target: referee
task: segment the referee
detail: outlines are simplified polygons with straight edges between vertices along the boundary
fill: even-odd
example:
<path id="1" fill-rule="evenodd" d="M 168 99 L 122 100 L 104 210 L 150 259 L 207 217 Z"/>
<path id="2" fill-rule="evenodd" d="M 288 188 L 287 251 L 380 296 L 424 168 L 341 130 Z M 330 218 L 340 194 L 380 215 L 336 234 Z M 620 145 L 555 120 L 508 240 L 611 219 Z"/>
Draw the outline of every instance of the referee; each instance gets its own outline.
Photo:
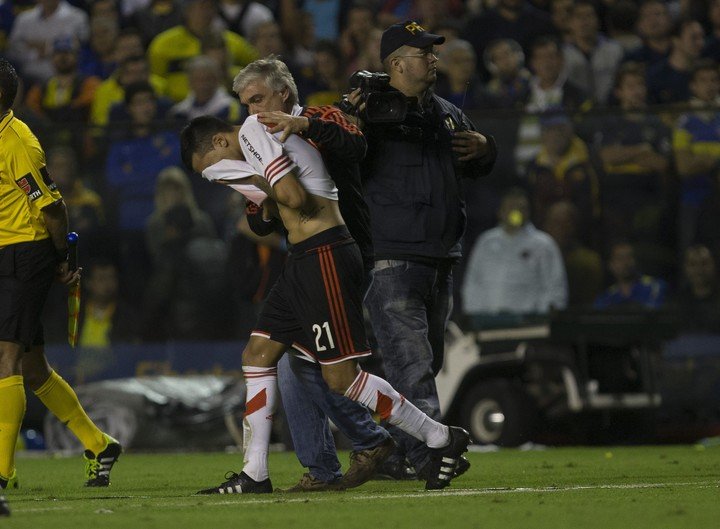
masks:
<path id="1" fill-rule="evenodd" d="M 26 407 L 24 383 L 28 385 L 54 414 L 71 429 L 85 447 L 87 486 L 108 486 L 110 469 L 119 456 L 121 449 L 117 441 L 100 431 L 84 412 L 73 390 L 48 364 L 44 354 L 43 333 L 40 316 L 53 280 L 69 285 L 79 280 L 79 272 L 69 271 L 65 238 L 68 228 L 67 210 L 61 195 L 46 170 L 44 153 L 37 139 L 24 122 L 15 118 L 11 108 L 17 92 L 18 78 L 12 65 L 0 57 L 0 403 L 0 493 L 15 481 L 14 455 L 16 442 Z M 10 514 L 6 500 L 0 495 L 0 516 Z"/>

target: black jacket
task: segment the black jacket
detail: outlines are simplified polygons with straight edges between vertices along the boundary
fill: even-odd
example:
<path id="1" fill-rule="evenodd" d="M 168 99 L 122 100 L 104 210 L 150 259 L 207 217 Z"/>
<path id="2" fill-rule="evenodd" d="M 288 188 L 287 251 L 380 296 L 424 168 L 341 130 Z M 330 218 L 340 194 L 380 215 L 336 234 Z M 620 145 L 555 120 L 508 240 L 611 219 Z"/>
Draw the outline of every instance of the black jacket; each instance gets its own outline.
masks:
<path id="1" fill-rule="evenodd" d="M 491 149 L 484 158 L 465 163 L 457 162 L 451 146 L 452 131 L 463 127 L 469 130 L 476 130 L 474 125 L 456 106 L 429 92 L 421 109 L 415 100 L 410 99 L 407 117 L 402 124 L 367 124 L 364 130 L 369 149 L 361 168 L 365 198 L 370 211 L 372 237 L 376 259 L 403 259 L 435 262 L 446 259 L 458 259 L 461 254 L 460 241 L 466 225 L 466 216 L 460 181 L 464 177 L 474 178 L 486 175 L 491 171 L 497 156 L 494 139 L 486 134 Z"/>

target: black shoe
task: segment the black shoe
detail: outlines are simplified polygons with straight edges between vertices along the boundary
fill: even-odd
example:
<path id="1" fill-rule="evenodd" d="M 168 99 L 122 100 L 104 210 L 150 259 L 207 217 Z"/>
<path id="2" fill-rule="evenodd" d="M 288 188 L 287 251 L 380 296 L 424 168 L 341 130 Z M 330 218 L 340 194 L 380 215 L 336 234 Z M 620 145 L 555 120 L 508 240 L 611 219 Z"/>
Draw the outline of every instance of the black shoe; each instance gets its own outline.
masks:
<path id="1" fill-rule="evenodd" d="M 463 455 L 459 458 L 457 466 L 455 471 L 454 478 L 456 478 L 464 474 L 470 468 L 471 464 L 469 460 Z"/>
<path id="2" fill-rule="evenodd" d="M 198 491 L 197 494 L 254 494 L 273 493 L 273 488 L 269 478 L 259 482 L 254 480 L 242 471 L 240 474 L 231 471 L 225 474 L 226 481 L 218 486 Z"/>
<path id="3" fill-rule="evenodd" d="M 399 481 L 408 480 L 415 480 L 419 478 L 413 467 L 408 463 L 406 459 L 398 459 L 392 458 L 384 462 L 377 470 L 373 479 L 378 480 L 395 480 Z"/>
<path id="4" fill-rule="evenodd" d="M 11 512 L 10 511 L 9 505 L 5 497 L 1 495 L 0 496 L 0 517 L 5 516 L 10 516 Z"/>
<path id="5" fill-rule="evenodd" d="M 464 452 L 466 452 L 471 441 L 469 433 L 462 428 L 454 426 L 449 427 L 450 441 L 447 446 L 433 450 L 433 454 L 430 461 L 422 471 L 427 471 L 426 490 L 435 490 L 442 489 L 449 485 L 452 478 L 455 477 L 460 458 Z"/>
<path id="6" fill-rule="evenodd" d="M 85 486 L 90 487 L 108 487 L 110 484 L 110 473 L 114 465 L 122 452 L 122 447 L 118 441 L 106 434 L 103 434 L 107 441 L 107 445 L 105 449 L 96 455 L 90 450 L 85 450 L 84 454 L 86 475 L 87 479 Z"/>

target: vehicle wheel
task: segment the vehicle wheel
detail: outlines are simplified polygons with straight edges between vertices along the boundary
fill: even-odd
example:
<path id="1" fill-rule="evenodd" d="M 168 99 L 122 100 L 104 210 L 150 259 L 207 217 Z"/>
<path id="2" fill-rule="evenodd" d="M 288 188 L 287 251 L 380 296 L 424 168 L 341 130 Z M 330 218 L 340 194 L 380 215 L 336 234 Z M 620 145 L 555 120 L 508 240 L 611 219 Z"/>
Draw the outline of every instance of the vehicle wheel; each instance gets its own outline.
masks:
<path id="1" fill-rule="evenodd" d="M 474 387 L 464 396 L 461 408 L 461 417 L 462 425 L 469 431 L 476 442 L 480 444 L 494 444 L 502 446 L 517 446 L 528 440 L 533 428 L 534 405 L 531 400 L 522 389 L 515 386 L 511 381 L 498 379 L 479 380 Z"/>

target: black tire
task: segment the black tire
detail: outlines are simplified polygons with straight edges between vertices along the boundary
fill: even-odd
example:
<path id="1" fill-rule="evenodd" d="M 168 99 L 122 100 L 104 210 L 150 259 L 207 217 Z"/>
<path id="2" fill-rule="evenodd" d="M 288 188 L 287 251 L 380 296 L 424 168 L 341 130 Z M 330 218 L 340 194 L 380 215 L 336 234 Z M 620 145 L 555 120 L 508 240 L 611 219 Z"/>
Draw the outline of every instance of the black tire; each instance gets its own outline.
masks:
<path id="1" fill-rule="evenodd" d="M 512 381 L 500 379 L 479 380 L 464 396 L 460 409 L 460 415 L 463 427 L 470 432 L 475 442 L 479 444 L 492 444 L 508 447 L 515 447 L 529 440 L 533 429 L 534 406 L 531 400 L 523 390 L 515 385 Z"/>

